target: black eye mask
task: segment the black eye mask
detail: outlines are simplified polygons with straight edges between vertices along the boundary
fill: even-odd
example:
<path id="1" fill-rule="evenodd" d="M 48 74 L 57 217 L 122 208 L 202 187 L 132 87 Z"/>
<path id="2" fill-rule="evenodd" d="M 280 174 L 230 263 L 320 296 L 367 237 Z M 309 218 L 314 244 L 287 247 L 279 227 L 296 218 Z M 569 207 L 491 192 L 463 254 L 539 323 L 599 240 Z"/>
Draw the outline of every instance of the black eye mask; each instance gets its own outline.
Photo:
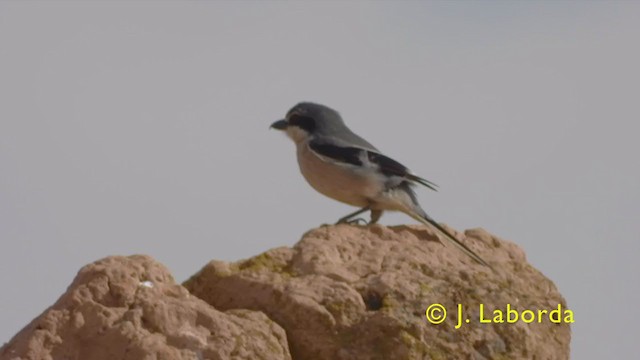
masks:
<path id="1" fill-rule="evenodd" d="M 312 133 L 314 130 L 316 126 L 315 120 L 313 118 L 301 115 L 291 115 L 289 118 L 289 125 L 292 126 L 296 126 L 310 133 Z"/>

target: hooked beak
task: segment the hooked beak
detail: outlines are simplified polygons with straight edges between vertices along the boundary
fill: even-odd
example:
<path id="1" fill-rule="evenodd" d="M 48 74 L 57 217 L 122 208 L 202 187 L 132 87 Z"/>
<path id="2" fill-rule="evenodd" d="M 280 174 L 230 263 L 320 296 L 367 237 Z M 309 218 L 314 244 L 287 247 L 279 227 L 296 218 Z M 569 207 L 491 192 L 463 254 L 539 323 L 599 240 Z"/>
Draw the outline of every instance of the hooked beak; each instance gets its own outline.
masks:
<path id="1" fill-rule="evenodd" d="M 273 128 L 279 130 L 284 130 L 288 127 L 288 123 L 286 120 L 282 119 L 277 121 L 272 124 L 271 124 L 270 128 Z"/>

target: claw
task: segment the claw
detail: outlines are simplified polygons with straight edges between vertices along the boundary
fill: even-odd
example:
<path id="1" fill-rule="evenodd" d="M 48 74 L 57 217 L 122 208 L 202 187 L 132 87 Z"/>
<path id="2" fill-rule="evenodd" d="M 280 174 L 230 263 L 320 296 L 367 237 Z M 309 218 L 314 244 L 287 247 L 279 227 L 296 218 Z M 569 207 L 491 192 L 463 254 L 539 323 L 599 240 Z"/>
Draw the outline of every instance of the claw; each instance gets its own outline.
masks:
<path id="1" fill-rule="evenodd" d="M 365 221 L 363 222 L 368 223 L 363 219 L 359 219 L 351 220 L 353 217 L 362 214 L 362 213 L 370 210 L 370 208 L 369 207 L 365 207 L 361 209 L 360 209 L 341 218 L 335 223 L 337 224 L 341 224 L 345 223 L 350 224 L 356 223 L 356 224 L 360 221 Z"/>
<path id="2" fill-rule="evenodd" d="M 369 223 L 366 219 L 362 218 L 357 218 L 347 221 L 348 224 L 353 225 L 359 225 L 362 223 L 363 226 L 365 226 L 369 224 Z"/>
<path id="3" fill-rule="evenodd" d="M 343 220 L 336 222 L 336 225 L 340 224 L 359 225 L 366 225 L 370 223 L 365 219 L 363 218 L 354 218 L 356 219 L 344 220 Z"/>

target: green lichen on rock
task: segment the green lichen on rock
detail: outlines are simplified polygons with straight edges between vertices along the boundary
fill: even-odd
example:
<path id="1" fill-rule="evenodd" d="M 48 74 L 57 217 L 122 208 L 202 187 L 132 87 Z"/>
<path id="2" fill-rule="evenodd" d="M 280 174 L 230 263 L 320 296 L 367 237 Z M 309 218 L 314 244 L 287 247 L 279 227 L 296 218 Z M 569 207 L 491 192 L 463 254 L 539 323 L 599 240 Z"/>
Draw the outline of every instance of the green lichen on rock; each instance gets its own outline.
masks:
<path id="1" fill-rule="evenodd" d="M 279 274 L 286 277 L 291 277 L 296 275 L 291 270 L 288 263 L 282 259 L 275 257 L 269 252 L 266 252 L 243 261 L 239 263 L 238 268 L 240 271 L 255 272 L 262 272 L 266 271 Z"/>

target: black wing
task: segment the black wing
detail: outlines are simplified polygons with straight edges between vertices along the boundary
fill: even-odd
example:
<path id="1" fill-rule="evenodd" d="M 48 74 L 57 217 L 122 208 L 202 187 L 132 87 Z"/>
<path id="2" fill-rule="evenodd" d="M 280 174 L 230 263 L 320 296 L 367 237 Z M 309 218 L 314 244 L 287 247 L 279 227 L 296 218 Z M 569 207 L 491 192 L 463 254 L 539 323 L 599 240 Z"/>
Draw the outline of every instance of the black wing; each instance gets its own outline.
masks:
<path id="1" fill-rule="evenodd" d="M 368 157 L 369 161 L 377 165 L 382 173 L 389 176 L 393 175 L 406 178 L 407 179 L 421 184 L 437 192 L 437 185 L 427 180 L 412 174 L 410 172 L 408 168 L 400 163 L 384 155 L 374 152 L 368 151 Z"/>
<path id="2" fill-rule="evenodd" d="M 357 166 L 362 166 L 364 155 L 371 164 L 375 164 L 382 173 L 388 176 L 396 176 L 410 180 L 421 184 L 435 191 L 437 185 L 427 180 L 412 174 L 407 167 L 396 161 L 384 155 L 368 150 L 356 147 L 340 146 L 324 143 L 315 142 L 311 141 L 309 145 L 311 149 L 320 155 L 345 163 Z"/>
<path id="3" fill-rule="evenodd" d="M 352 147 L 344 147 L 323 143 L 319 143 L 311 141 L 309 144 L 309 146 L 312 150 L 320 155 L 345 163 L 353 165 L 359 166 L 363 165 L 362 158 L 363 155 L 366 150 L 360 148 Z"/>

